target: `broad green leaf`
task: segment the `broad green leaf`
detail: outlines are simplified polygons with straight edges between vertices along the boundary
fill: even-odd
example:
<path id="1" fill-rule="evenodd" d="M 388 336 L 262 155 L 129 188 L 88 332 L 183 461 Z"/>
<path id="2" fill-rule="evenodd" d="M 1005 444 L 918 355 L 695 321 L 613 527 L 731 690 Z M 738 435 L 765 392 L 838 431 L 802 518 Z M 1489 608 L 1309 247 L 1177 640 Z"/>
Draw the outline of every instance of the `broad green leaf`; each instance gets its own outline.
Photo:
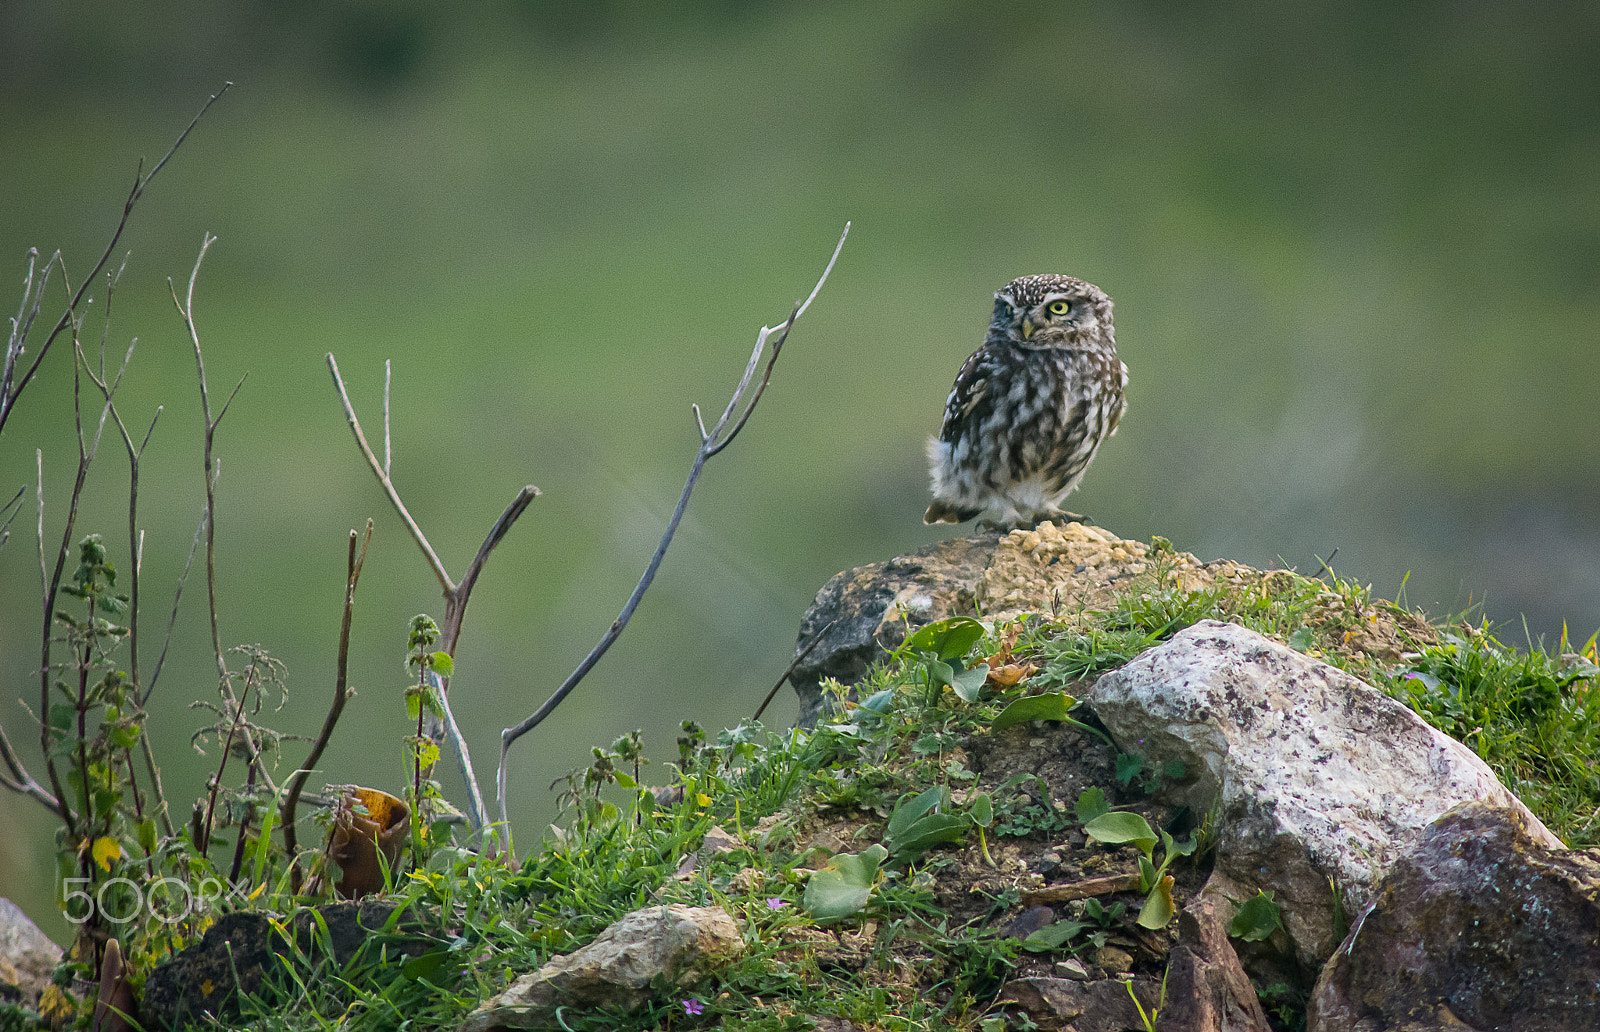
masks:
<path id="1" fill-rule="evenodd" d="M 1111 811 L 1103 790 L 1098 787 L 1090 787 L 1081 793 L 1076 803 L 1075 814 L 1080 822 L 1087 823 Z"/>
<path id="2" fill-rule="evenodd" d="M 1075 700 L 1064 693 L 1056 692 L 1022 698 L 1010 704 L 995 718 L 992 728 L 997 732 L 1013 725 L 1039 719 L 1064 720 Z"/>
<path id="3" fill-rule="evenodd" d="M 1150 856 L 1159 838 L 1144 818 L 1137 814 L 1125 811 L 1114 811 L 1102 815 L 1084 824 L 1085 833 L 1098 841 L 1109 844 L 1134 843 L 1146 857 Z"/>
<path id="4" fill-rule="evenodd" d="M 1228 928 L 1228 935 L 1248 941 L 1259 941 L 1267 939 L 1281 925 L 1279 905 L 1274 902 L 1272 892 L 1265 891 L 1246 901 L 1230 922 Z"/>
<path id="5" fill-rule="evenodd" d="M 958 674 L 952 679 L 952 688 L 960 698 L 969 703 L 976 703 L 981 695 L 990 669 L 987 664 L 980 663 Z"/>
<path id="6" fill-rule="evenodd" d="M 1071 921 L 1059 921 L 1034 931 L 1023 940 L 1023 947 L 1031 952 L 1044 952 L 1060 948 L 1083 931 L 1093 926 L 1085 922 Z"/>
<path id="7" fill-rule="evenodd" d="M 949 685 L 953 683 L 955 673 L 950 664 L 937 660 L 928 660 L 925 665 L 928 681 L 934 685 Z"/>
<path id="8" fill-rule="evenodd" d="M 907 637 L 901 648 L 933 652 L 940 659 L 958 658 L 964 656 L 983 636 L 985 628 L 977 621 L 968 617 L 953 617 L 928 624 Z"/>
<path id="9" fill-rule="evenodd" d="M 430 656 L 432 668 L 442 677 L 449 678 L 453 673 L 453 657 L 446 651 L 435 651 Z"/>
<path id="10" fill-rule="evenodd" d="M 815 872 L 809 880 L 802 901 L 802 906 L 815 920 L 824 921 L 841 919 L 859 912 L 870 898 L 879 867 L 888 854 L 882 845 L 873 845 L 859 854 L 842 854 L 835 857 L 827 868 Z"/>
<path id="11" fill-rule="evenodd" d="M 994 814 L 992 798 L 988 792 L 978 793 L 971 797 L 968 806 L 968 812 L 972 822 L 986 829 L 992 825 Z"/>
<path id="12" fill-rule="evenodd" d="M 1148 897 L 1137 919 L 1137 923 L 1142 927 L 1150 929 L 1164 928 L 1172 919 L 1175 914 L 1175 905 L 1172 894 L 1174 879 L 1172 875 L 1164 875 Z"/>
<path id="13" fill-rule="evenodd" d="M 909 799 L 902 799 L 896 806 L 892 814 L 886 830 L 886 838 L 894 838 L 904 834 L 913 824 L 927 815 L 946 801 L 947 795 L 946 789 L 941 786 L 934 786 Z"/>
<path id="14" fill-rule="evenodd" d="M 860 704 L 859 708 L 882 714 L 888 713 L 892 706 L 894 694 L 893 689 L 884 689 L 870 696 Z"/>
<path id="15" fill-rule="evenodd" d="M 973 824 L 966 816 L 951 814 L 931 814 L 911 824 L 900 836 L 885 836 L 885 843 L 895 857 L 902 859 L 911 858 L 938 844 L 960 841 Z"/>

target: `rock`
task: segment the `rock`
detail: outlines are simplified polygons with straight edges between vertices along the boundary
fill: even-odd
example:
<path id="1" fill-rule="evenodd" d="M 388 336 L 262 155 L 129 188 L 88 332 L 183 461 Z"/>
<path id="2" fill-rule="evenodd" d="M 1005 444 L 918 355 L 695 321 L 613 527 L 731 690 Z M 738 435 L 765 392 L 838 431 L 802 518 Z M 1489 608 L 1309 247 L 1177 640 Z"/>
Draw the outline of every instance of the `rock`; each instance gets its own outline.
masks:
<path id="1" fill-rule="evenodd" d="M 970 615 L 974 610 L 973 591 L 996 546 L 997 537 L 943 541 L 906 556 L 840 573 L 827 582 L 802 620 L 796 654 L 811 648 L 820 633 L 823 639 L 791 673 L 790 680 L 800 700 L 799 725 L 813 727 L 826 705 L 819 682 L 828 677 L 850 686 L 864 676 L 871 664 L 898 645 L 911 630 L 951 615 Z"/>
<path id="2" fill-rule="evenodd" d="M 820 682 L 827 677 L 852 686 L 911 631 L 941 618 L 983 612 L 985 619 L 1005 620 L 1023 613 L 1051 613 L 1069 623 L 1081 609 L 1107 608 L 1118 593 L 1143 585 L 1154 590 L 1159 585 L 1191 591 L 1218 585 L 1241 586 L 1257 582 L 1264 574 L 1227 560 L 1203 563 L 1190 554 L 1164 550 L 1156 557 L 1151 545 L 1121 539 L 1102 528 L 1071 522 L 1059 527 L 1047 521 L 1031 529 L 1019 529 L 1002 536 L 951 539 L 889 561 L 856 568 L 837 575 L 825 585 L 802 620 L 796 654 L 803 653 L 832 621 L 820 643 L 796 668 L 790 678 L 800 700 L 800 726 L 813 727 L 824 705 Z"/>
<path id="3" fill-rule="evenodd" d="M 1270 1027 L 1255 990 L 1226 934 L 1226 926 L 1213 899 L 1195 898 L 1179 915 L 1179 943 L 1169 954 L 1166 982 L 1166 997 L 1157 1024 L 1157 1032 L 1270 1032 Z"/>
<path id="4" fill-rule="evenodd" d="M 997 1002 L 1019 1008 L 1041 1029 L 1077 1032 L 1124 1032 L 1145 1027 L 1129 985 L 1147 1015 L 1160 1007 L 1160 984 L 1144 981 L 1127 982 L 1113 979 L 1085 982 L 1049 977 L 1026 977 L 1008 983 Z"/>
<path id="5" fill-rule="evenodd" d="M 1356 678 L 1242 627 L 1208 620 L 1197 624 L 1100 679 L 1087 697 L 1090 707 L 1125 749 L 1145 755 L 1147 766 L 1159 768 L 1175 758 L 1184 762 L 1189 780 L 1174 793 L 1198 813 L 1217 811 L 1216 870 L 1235 887 L 1231 899 L 1241 902 L 1259 890 L 1273 890 L 1306 986 L 1337 943 L 1332 883 L 1338 887 L 1345 914 L 1360 913 L 1382 871 L 1419 840 L 1428 823 L 1459 802 L 1482 799 L 1519 811 L 1536 841 L 1554 849 L 1562 846 L 1469 749 L 1428 725 L 1406 707 Z"/>
<path id="6" fill-rule="evenodd" d="M 460 1032 L 479 1032 L 547 1026 L 550 1008 L 557 1005 L 633 1009 L 650 1000 L 654 986 L 686 984 L 742 953 L 746 946 L 732 917 L 720 907 L 691 907 L 673 904 L 632 912 L 607 927 L 592 943 L 572 953 L 556 957 L 536 971 L 518 978 L 510 987 L 472 1012 Z"/>
<path id="7" fill-rule="evenodd" d="M 1089 981 L 1091 976 L 1088 968 L 1079 960 L 1070 957 L 1052 964 L 1052 974 L 1057 977 L 1077 981 Z"/>
<path id="8" fill-rule="evenodd" d="M 1428 826 L 1415 847 L 1398 859 L 1317 982 L 1308 1014 L 1308 1032 L 1374 1032 L 1453 1028 L 1464 1029 L 1591 1030 L 1600 1028 L 1600 849 L 1553 850 L 1519 810 L 1474 801 L 1457 806 Z"/>
<path id="9" fill-rule="evenodd" d="M 41 991 L 51 984 L 52 973 L 61 960 L 63 951 L 51 940 L 9 899 L 0 896 L 0 999 L 18 999 L 6 991 L 7 986 L 15 988 L 24 1007 L 37 1010 Z"/>
<path id="10" fill-rule="evenodd" d="M 291 953 L 289 943 L 273 927 L 267 915 L 256 911 L 238 911 L 221 916 L 198 943 L 152 971 L 147 980 L 140 1012 L 147 1028 L 183 1027 L 184 1023 L 203 1023 L 207 1013 L 222 1021 L 238 1015 L 238 993 L 260 994 L 283 970 L 277 955 Z M 316 909 L 327 926 L 336 965 L 342 967 L 378 935 L 396 909 L 393 903 L 370 900 L 326 905 Z M 300 911 L 289 924 L 299 948 L 313 956 L 321 956 L 320 935 L 311 911 Z M 407 939 L 383 935 L 391 961 L 405 954 Z M 417 936 L 410 944 L 412 953 L 418 955 L 430 948 L 431 940 Z"/>
<path id="11" fill-rule="evenodd" d="M 1093 958 L 1095 965 L 1108 974 L 1118 974 L 1130 971 L 1133 967 L 1134 959 L 1130 953 L 1120 948 L 1111 946 L 1105 946 L 1094 951 Z"/>

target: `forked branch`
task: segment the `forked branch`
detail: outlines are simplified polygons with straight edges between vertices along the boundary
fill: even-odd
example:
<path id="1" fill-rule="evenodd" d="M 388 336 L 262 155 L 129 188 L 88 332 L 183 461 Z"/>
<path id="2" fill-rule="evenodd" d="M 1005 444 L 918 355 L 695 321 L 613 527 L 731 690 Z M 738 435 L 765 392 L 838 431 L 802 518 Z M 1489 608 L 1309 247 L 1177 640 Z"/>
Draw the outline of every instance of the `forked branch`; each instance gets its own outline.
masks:
<path id="1" fill-rule="evenodd" d="M 850 228 L 848 223 L 812 292 L 794 307 L 788 318 L 775 327 L 762 326 L 744 371 L 721 416 L 708 432 L 698 405 L 691 406 L 702 441 L 677 504 L 653 556 L 620 613 L 587 656 L 543 704 L 520 723 L 503 730 L 496 783 L 501 826 L 508 829 L 507 757 L 512 744 L 543 721 L 575 688 L 619 638 L 654 579 L 684 513 L 693 490 L 706 462 L 726 448 L 745 426 L 768 385 L 775 364 L 793 326 L 820 292 L 841 252 Z M 753 394 L 746 395 L 770 338 L 773 344 L 760 382 Z"/>
<path id="2" fill-rule="evenodd" d="M 539 492 L 533 484 L 524 486 L 495 522 L 460 581 L 454 581 L 402 499 L 391 477 L 391 451 L 389 443 L 389 385 L 386 365 L 384 408 L 384 459 L 380 461 L 368 441 L 351 402 L 335 358 L 331 352 L 325 356 L 350 429 L 364 458 L 439 582 L 446 606 L 440 632 L 443 651 L 455 656 L 470 595 L 487 559 Z M 456 762 L 466 788 L 468 816 L 475 833 L 481 834 L 487 822 L 486 811 L 467 745 L 448 706 L 449 679 L 440 679 L 437 686 L 446 718 L 442 728 L 451 743 Z"/>

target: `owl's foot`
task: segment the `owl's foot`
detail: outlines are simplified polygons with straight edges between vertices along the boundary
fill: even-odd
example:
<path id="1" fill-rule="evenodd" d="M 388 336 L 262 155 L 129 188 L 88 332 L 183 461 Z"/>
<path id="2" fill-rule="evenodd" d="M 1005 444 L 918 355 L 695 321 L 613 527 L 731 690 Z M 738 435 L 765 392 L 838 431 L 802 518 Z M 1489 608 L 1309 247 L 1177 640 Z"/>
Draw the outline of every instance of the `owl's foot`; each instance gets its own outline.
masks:
<path id="1" fill-rule="evenodd" d="M 1093 520 L 1089 517 L 1063 510 L 1053 510 L 1052 512 L 1043 516 L 1035 524 L 1048 520 L 1059 526 L 1068 522 L 1075 522 L 1087 526 L 1093 525 Z"/>

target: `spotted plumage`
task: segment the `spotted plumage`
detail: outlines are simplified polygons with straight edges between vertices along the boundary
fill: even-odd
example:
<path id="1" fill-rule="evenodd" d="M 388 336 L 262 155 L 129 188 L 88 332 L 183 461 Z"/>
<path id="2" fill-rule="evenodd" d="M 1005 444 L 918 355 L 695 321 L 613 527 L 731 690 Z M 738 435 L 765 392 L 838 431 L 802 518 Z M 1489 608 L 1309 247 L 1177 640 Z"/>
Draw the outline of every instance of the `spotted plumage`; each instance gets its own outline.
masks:
<path id="1" fill-rule="evenodd" d="M 1123 413 L 1127 370 L 1115 351 L 1111 299 L 1091 283 L 1065 275 L 1035 275 L 1018 278 L 996 292 L 993 316 L 984 343 L 962 366 L 947 400 L 941 432 L 929 442 L 933 498 L 924 522 L 960 522 L 978 517 L 1003 529 L 1062 515 L 1061 504 L 1078 485 L 1101 443 L 1115 430 Z"/>

